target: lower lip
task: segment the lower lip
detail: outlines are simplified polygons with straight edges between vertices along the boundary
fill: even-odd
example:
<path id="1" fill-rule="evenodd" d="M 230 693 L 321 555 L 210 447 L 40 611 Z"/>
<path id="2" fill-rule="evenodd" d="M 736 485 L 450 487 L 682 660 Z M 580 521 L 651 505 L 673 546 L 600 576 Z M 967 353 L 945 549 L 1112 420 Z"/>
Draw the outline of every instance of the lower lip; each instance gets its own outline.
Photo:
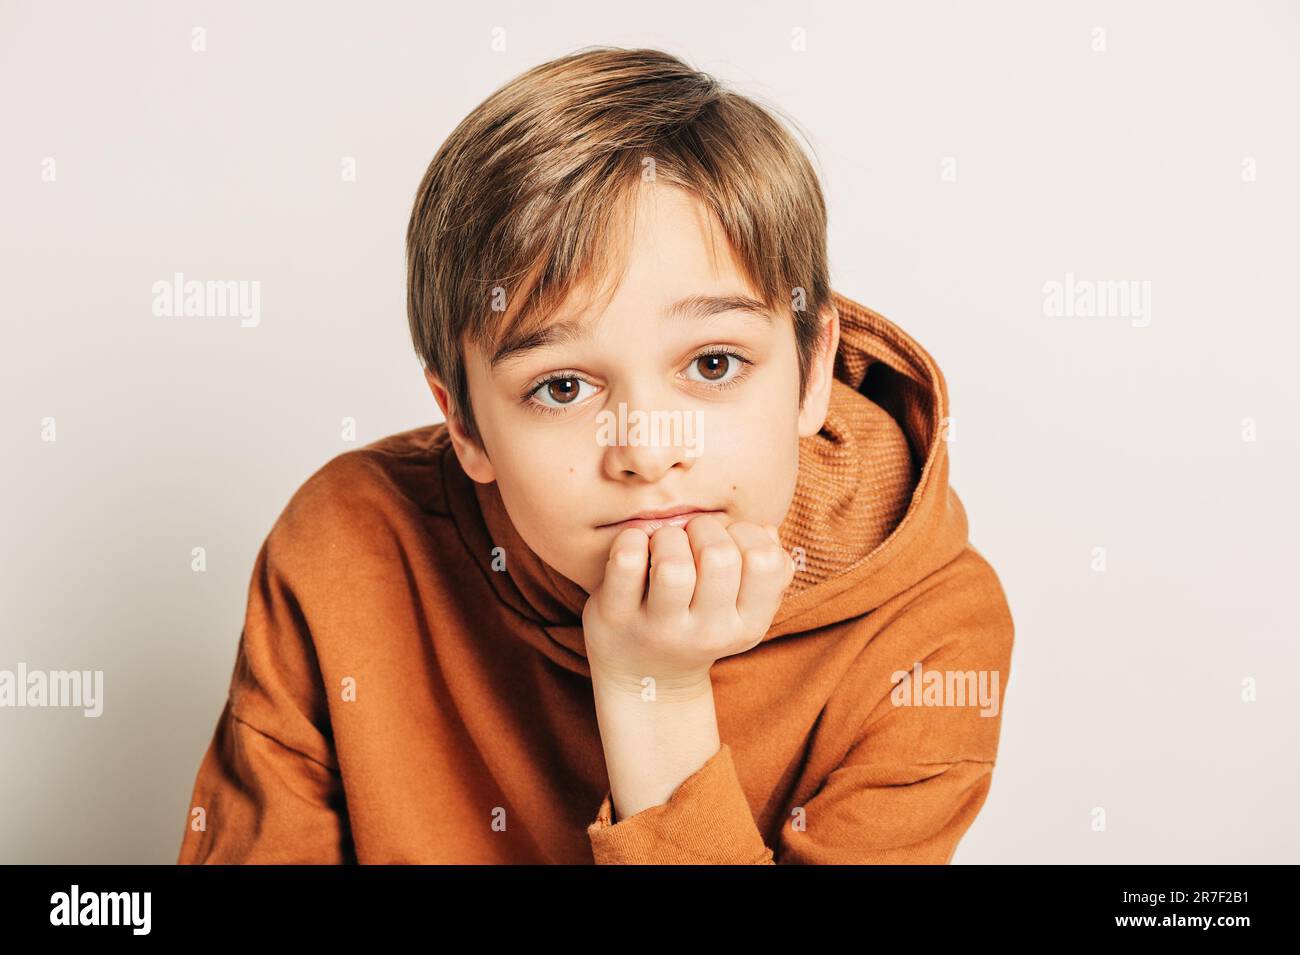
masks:
<path id="1" fill-rule="evenodd" d="M 668 517 L 647 519 L 636 519 L 608 525 L 602 525 L 600 529 L 611 529 L 619 531 L 630 528 L 638 528 L 642 530 L 648 535 L 663 526 L 673 526 L 684 527 L 692 518 L 705 514 L 721 514 L 721 511 L 694 511 Z"/>

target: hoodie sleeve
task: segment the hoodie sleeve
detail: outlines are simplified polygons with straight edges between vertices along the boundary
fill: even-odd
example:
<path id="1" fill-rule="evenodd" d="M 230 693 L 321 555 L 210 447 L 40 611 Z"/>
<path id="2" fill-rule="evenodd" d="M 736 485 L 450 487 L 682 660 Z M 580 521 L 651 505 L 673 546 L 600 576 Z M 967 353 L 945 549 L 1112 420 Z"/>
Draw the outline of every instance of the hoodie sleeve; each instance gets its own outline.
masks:
<path id="1" fill-rule="evenodd" d="M 843 756 L 814 788 L 811 796 L 785 808 L 770 846 L 757 826 L 727 744 L 676 789 L 667 802 L 614 822 L 608 789 L 588 832 L 597 864 L 947 864 L 985 802 L 992 784 L 1014 629 L 1001 590 L 985 590 L 975 600 L 941 588 L 911 606 L 872 641 L 878 650 L 871 666 L 849 691 L 877 699 L 850 740 Z M 962 674 L 968 687 L 985 679 L 985 705 L 914 705 L 913 682 L 924 688 L 926 678 L 915 679 L 918 660 L 923 673 Z"/>
<path id="2" fill-rule="evenodd" d="M 334 753 L 324 691 L 313 641 L 285 570 L 296 562 L 282 521 L 272 531 L 255 561 L 245 619 L 228 696 L 214 734 L 197 772 L 178 864 L 222 863 L 340 863 L 354 861 L 338 764 Z"/>
<path id="3" fill-rule="evenodd" d="M 676 788 L 666 803 L 651 807 L 613 823 L 612 796 L 608 789 L 599 807 L 596 820 L 587 827 L 596 864 L 772 864 L 773 855 L 759 832 L 737 774 L 729 745 L 723 742 L 717 753 Z"/>

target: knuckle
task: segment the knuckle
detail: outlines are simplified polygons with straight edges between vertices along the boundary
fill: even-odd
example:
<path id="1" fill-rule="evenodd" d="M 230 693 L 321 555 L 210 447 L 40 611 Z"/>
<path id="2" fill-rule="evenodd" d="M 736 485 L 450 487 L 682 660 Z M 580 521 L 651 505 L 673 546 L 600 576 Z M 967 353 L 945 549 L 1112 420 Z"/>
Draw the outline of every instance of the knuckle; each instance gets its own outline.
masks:
<path id="1" fill-rule="evenodd" d="M 694 566 L 692 562 L 685 560 L 673 558 L 669 558 L 654 562 L 651 572 L 656 581 L 668 586 L 682 586 L 694 580 Z"/>
<path id="2" fill-rule="evenodd" d="M 727 541 L 705 543 L 699 550 L 699 558 L 701 565 L 713 568 L 726 568 L 737 565 L 741 559 L 735 545 Z"/>
<path id="3" fill-rule="evenodd" d="M 652 546 L 656 544 L 661 546 L 677 542 L 688 540 L 688 535 L 685 529 L 676 525 L 664 525 L 655 530 L 650 538 Z"/>
<path id="4" fill-rule="evenodd" d="M 786 554 L 782 548 L 774 542 L 751 548 L 746 555 L 750 566 L 754 571 L 762 573 L 774 573 L 785 570 Z"/>
<path id="5" fill-rule="evenodd" d="M 644 554 L 631 546 L 620 546 L 616 544 L 610 554 L 610 561 L 618 570 L 629 570 L 634 569 L 644 561 Z"/>

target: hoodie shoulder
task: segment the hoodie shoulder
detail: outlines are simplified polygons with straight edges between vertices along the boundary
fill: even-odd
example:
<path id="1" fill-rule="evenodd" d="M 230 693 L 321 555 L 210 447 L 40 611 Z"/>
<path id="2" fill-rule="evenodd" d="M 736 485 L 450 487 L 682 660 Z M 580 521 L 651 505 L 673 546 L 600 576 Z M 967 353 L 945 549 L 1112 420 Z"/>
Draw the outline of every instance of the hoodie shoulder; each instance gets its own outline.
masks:
<path id="1" fill-rule="evenodd" d="M 957 557 L 932 575 L 908 608 L 913 615 L 927 617 L 931 622 L 933 636 L 922 641 L 927 653 L 940 652 L 967 660 L 980 660 L 986 665 L 1004 669 L 1009 665 L 1014 639 L 1014 623 L 1008 600 L 998 575 L 988 560 L 969 542 Z"/>
<path id="2" fill-rule="evenodd" d="M 442 473 L 444 454 L 451 453 L 444 426 L 439 424 L 393 434 L 362 447 L 336 455 L 310 475 L 291 496 L 268 535 L 268 546 L 281 563 L 295 563 L 304 558 L 319 568 L 323 559 L 354 559 L 367 549 L 369 544 L 391 536 L 398 525 L 425 524 L 427 519 L 448 515 Z"/>

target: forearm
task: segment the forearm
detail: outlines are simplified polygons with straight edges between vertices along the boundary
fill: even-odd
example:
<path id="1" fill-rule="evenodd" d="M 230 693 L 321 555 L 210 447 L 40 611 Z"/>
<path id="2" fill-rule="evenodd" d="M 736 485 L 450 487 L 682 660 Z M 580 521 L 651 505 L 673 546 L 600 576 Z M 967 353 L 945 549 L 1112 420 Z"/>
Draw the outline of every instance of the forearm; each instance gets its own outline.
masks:
<path id="1" fill-rule="evenodd" d="M 653 696 L 640 687 L 631 687 L 598 678 L 592 679 L 596 713 L 604 751 L 616 822 L 650 807 L 666 803 L 676 788 L 718 752 L 720 744 L 711 682 L 706 675 L 697 687 Z"/>

